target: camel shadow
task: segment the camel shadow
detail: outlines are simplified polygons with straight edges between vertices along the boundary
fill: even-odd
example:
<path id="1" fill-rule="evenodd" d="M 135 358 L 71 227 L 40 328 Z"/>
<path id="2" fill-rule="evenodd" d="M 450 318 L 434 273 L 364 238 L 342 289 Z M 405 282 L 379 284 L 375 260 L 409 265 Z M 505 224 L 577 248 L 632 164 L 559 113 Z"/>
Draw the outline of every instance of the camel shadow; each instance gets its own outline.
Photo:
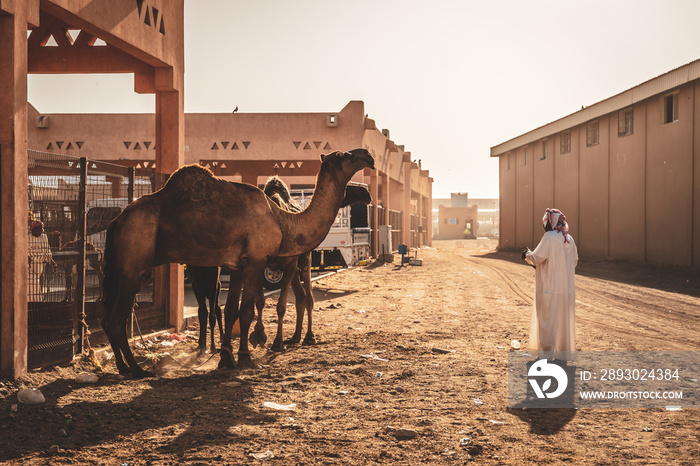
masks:
<path id="1" fill-rule="evenodd" d="M 3 426 L 3 443 L 7 446 L 0 450 L 0 461 L 14 461 L 34 452 L 44 456 L 52 445 L 59 445 L 62 450 L 77 450 L 112 441 L 117 437 L 148 433 L 166 441 L 143 460 L 157 461 L 159 452 L 181 455 L 194 450 L 250 440 L 252 433 L 258 431 L 258 426 L 278 422 L 278 417 L 257 409 L 259 398 L 253 384 L 242 382 L 235 376 L 239 373 L 224 370 L 171 378 L 148 379 L 148 387 L 137 396 L 118 401 L 112 396 L 107 401 L 95 401 L 96 395 L 81 396 L 75 392 L 87 388 L 69 379 L 59 379 L 39 388 L 48 401 L 41 405 L 22 405 L 13 418 Z M 109 388 L 110 392 L 119 392 L 122 387 L 125 398 L 132 392 L 127 386 L 136 382 L 129 377 L 123 378 L 111 372 L 101 376 L 100 380 L 89 388 Z M 88 400 L 69 401 L 80 396 Z M 59 400 L 67 397 L 67 402 L 59 405 Z M 10 401 L 6 399 L 0 402 L 0 407 Z"/>
<path id="2" fill-rule="evenodd" d="M 572 408 L 554 408 L 550 409 L 524 408 L 508 408 L 507 412 L 511 413 L 530 425 L 530 432 L 537 435 L 554 435 L 563 429 L 566 425 L 570 423 L 576 415 L 577 411 Z"/>

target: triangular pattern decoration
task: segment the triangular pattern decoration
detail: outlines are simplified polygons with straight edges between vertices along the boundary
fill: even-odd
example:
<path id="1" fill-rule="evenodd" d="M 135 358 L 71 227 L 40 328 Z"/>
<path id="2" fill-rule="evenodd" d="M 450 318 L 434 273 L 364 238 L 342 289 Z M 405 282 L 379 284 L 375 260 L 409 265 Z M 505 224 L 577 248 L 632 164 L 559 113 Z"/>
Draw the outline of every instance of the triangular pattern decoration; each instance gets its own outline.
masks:
<path id="1" fill-rule="evenodd" d="M 72 146 L 72 144 L 73 143 L 69 142 L 66 147 L 66 150 L 74 148 Z"/>
<path id="2" fill-rule="evenodd" d="M 282 168 L 286 168 L 287 162 L 280 162 Z"/>
<path id="3" fill-rule="evenodd" d="M 297 167 L 300 168 L 301 168 L 301 167 L 303 163 L 302 161 L 297 161 Z"/>
<path id="4" fill-rule="evenodd" d="M 149 148 L 152 143 L 151 141 L 144 141 L 143 144 L 146 148 L 146 149 L 150 149 Z"/>
<path id="5" fill-rule="evenodd" d="M 53 146 L 51 142 L 47 145 L 46 150 L 52 150 L 53 148 Z"/>
<path id="6" fill-rule="evenodd" d="M 76 145 L 78 146 L 78 149 L 81 149 L 83 144 L 84 144 L 84 141 L 76 141 Z"/>
<path id="7" fill-rule="evenodd" d="M 249 147 L 250 143 L 250 141 L 242 141 L 242 142 L 245 147 L 246 150 Z"/>
<path id="8" fill-rule="evenodd" d="M 56 141 L 56 144 L 59 149 L 61 149 L 64 142 L 65 141 Z"/>
<path id="9" fill-rule="evenodd" d="M 127 150 L 130 148 L 131 142 L 132 141 L 123 141 L 124 144 Z"/>
<path id="10" fill-rule="evenodd" d="M 322 143 L 322 141 L 314 141 L 314 146 L 315 144 L 316 149 L 319 149 Z"/>
<path id="11" fill-rule="evenodd" d="M 93 162 L 90 168 L 95 169 L 97 169 L 97 165 Z"/>
<path id="12" fill-rule="evenodd" d="M 219 148 L 216 142 L 214 142 L 210 150 L 219 150 Z"/>
<path id="13" fill-rule="evenodd" d="M 279 169 L 280 167 L 278 163 L 276 163 L 273 165 L 273 169 Z"/>
<path id="14" fill-rule="evenodd" d="M 300 144 L 301 146 L 301 141 L 293 141 L 293 145 L 294 144 L 296 149 L 299 149 Z"/>
<path id="15" fill-rule="evenodd" d="M 221 169 L 227 168 L 225 163 L 223 161 L 220 166 Z"/>
<path id="16" fill-rule="evenodd" d="M 308 142 L 307 142 L 304 147 L 303 149 L 306 150 L 310 150 L 311 148 Z"/>
<path id="17" fill-rule="evenodd" d="M 95 38 L 94 42 L 90 45 L 95 46 L 107 46 L 107 43 L 103 40 L 99 38 Z"/>
<path id="18" fill-rule="evenodd" d="M 221 144 L 224 149 L 228 149 L 227 148 L 229 144 L 229 141 L 222 141 Z"/>
<path id="19" fill-rule="evenodd" d="M 50 35 L 48 38 L 48 39 L 44 45 L 46 47 L 58 47 L 58 44 L 56 40 L 53 36 L 54 35 Z"/>
<path id="20" fill-rule="evenodd" d="M 74 45 L 81 31 L 82 30 L 76 29 L 67 29 L 66 32 L 66 36 L 72 45 Z"/>
<path id="21" fill-rule="evenodd" d="M 134 147 L 133 150 L 141 150 L 141 148 L 138 142 L 136 142 Z"/>
<path id="22" fill-rule="evenodd" d="M 232 150 L 238 150 L 239 148 L 236 142 L 235 141 L 232 147 Z"/>
<path id="23" fill-rule="evenodd" d="M 325 147 L 324 145 L 324 150 L 332 150 L 332 149 L 329 143 L 326 143 Z"/>

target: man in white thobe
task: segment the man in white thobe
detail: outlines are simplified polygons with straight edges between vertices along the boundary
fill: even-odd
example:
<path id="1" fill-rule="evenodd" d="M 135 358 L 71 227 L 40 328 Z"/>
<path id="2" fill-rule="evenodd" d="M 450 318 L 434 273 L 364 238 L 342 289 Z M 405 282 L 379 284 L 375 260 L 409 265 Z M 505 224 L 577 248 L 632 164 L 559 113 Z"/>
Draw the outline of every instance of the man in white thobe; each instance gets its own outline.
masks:
<path id="1" fill-rule="evenodd" d="M 569 228 L 564 215 L 558 209 L 547 209 L 543 218 L 545 233 L 540 242 L 534 251 L 527 250 L 523 252 L 523 259 L 536 267 L 536 294 L 532 317 L 528 349 L 541 358 L 564 360 L 575 360 L 575 270 L 578 260 L 577 249 L 573 239 L 568 233 Z"/>

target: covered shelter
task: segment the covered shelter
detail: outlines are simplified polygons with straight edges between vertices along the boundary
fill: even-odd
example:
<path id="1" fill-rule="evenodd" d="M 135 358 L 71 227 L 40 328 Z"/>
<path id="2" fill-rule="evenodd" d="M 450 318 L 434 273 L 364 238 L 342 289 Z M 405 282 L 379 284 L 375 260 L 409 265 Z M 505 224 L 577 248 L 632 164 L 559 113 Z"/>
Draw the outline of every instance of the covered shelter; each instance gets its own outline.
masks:
<path id="1" fill-rule="evenodd" d="M 122 0 L 106 2 L 95 0 L 0 0 L 0 97 L 0 165 L 1 237 L 0 260 L 4 268 L 0 282 L 0 377 L 18 377 L 27 372 L 27 350 L 28 224 L 27 220 L 28 192 L 28 124 L 27 77 L 28 73 L 63 74 L 126 73 L 134 74 L 134 92 L 155 94 L 155 147 L 156 175 L 171 173 L 184 163 L 184 103 L 183 98 L 184 76 L 184 0 Z M 155 282 L 155 305 L 168 314 L 170 324 L 178 330 L 182 327 L 183 281 L 182 267 L 175 264 L 157 268 Z"/>

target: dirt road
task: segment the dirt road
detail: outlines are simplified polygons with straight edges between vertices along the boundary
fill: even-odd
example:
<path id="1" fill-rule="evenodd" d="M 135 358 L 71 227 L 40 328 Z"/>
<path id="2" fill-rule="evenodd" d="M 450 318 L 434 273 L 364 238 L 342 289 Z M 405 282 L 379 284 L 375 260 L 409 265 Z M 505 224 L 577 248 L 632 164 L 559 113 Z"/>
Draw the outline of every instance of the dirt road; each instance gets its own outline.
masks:
<path id="1" fill-rule="evenodd" d="M 459 464 L 467 462 L 494 464 L 530 464 L 561 462 L 576 464 L 664 463 L 699 464 L 700 413 L 696 408 L 670 412 L 663 409 L 510 409 L 507 405 L 507 358 L 511 339 L 527 343 L 535 274 L 513 254 L 495 252 L 493 240 L 444 242 L 418 252 L 422 267 L 374 264 L 333 275 L 315 283 L 316 309 L 314 322 L 318 345 L 311 347 L 294 346 L 281 354 L 258 348 L 252 354 L 262 368 L 242 371 L 215 370 L 218 357 L 198 356 L 195 342 L 150 347 L 159 357 L 156 379 L 135 380 L 117 375 L 113 364 L 106 365 L 95 385 L 81 385 L 72 380 L 77 373 L 92 367 L 81 361 L 68 367 L 34 372 L 17 382 L 5 381 L 0 390 L 0 460 L 13 464 L 271 464 Z M 582 350 L 624 351 L 631 350 L 700 350 L 700 274 L 683 269 L 643 267 L 581 260 L 577 277 L 577 349 Z M 48 399 L 43 405 L 13 407 L 18 386 L 39 388 Z M 264 315 L 270 345 L 276 330 L 275 297 L 268 299 Z M 285 321 L 286 336 L 292 335 L 295 310 L 290 304 Z M 266 401 L 288 407 L 288 412 L 263 406 Z"/>

